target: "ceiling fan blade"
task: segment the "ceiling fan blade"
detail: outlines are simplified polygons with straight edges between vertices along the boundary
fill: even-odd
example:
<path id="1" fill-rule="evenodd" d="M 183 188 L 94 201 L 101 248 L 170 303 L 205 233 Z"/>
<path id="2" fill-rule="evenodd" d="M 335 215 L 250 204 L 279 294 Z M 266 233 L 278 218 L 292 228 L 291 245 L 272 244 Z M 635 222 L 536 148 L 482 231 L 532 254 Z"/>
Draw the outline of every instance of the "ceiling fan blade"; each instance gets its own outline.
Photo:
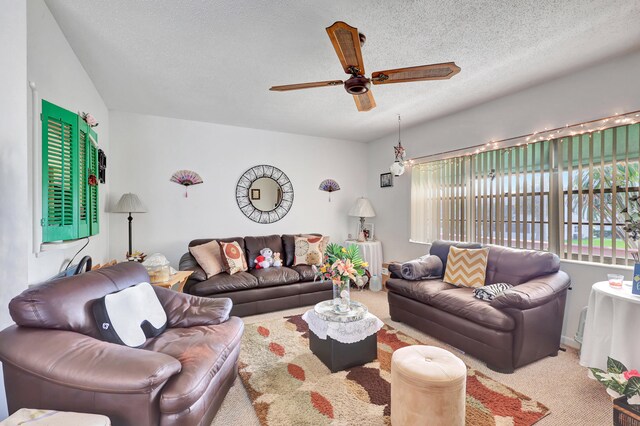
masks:
<path id="1" fill-rule="evenodd" d="M 331 81 L 313 82 L 307 83 L 293 84 L 287 85 L 273 86 L 268 90 L 275 91 L 287 91 L 304 89 L 320 87 L 342 85 L 344 81 L 338 80 L 333 80 Z"/>
<path id="2" fill-rule="evenodd" d="M 357 95 L 353 95 L 357 108 L 361 112 L 371 111 L 370 110 L 376 107 L 376 102 L 370 89 L 365 94 Z"/>
<path id="3" fill-rule="evenodd" d="M 358 30 L 339 20 L 326 29 L 333 46 L 337 54 L 345 73 L 350 74 L 365 75 L 364 65 L 361 51 L 360 38 Z M 353 68 L 357 69 L 354 73 Z"/>
<path id="4" fill-rule="evenodd" d="M 449 79 L 460 71 L 460 68 L 453 62 L 436 64 L 394 69 L 374 72 L 371 79 L 373 84 L 384 84 L 408 82 Z"/>

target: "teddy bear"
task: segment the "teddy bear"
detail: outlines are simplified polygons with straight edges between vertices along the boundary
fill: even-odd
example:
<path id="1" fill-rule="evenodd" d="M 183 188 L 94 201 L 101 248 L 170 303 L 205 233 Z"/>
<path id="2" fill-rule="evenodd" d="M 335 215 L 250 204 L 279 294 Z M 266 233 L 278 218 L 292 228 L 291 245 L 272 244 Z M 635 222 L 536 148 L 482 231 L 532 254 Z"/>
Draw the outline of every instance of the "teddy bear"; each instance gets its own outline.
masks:
<path id="1" fill-rule="evenodd" d="M 255 269 L 264 269 L 268 268 L 274 264 L 274 259 L 272 250 L 268 248 L 264 248 L 260 250 L 260 255 L 256 257 L 255 262 Z"/>
<path id="2" fill-rule="evenodd" d="M 281 267 L 282 265 L 282 261 L 280 256 L 281 256 L 279 252 L 275 252 L 274 254 L 273 252 L 273 265 L 271 266 L 277 267 Z"/>

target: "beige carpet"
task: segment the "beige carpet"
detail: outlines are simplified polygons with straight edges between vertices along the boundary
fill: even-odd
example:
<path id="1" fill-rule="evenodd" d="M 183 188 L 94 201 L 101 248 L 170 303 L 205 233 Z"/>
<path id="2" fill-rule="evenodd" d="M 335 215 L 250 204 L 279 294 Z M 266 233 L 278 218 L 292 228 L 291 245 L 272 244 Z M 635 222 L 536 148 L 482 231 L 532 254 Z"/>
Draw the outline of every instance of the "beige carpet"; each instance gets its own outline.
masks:
<path id="1" fill-rule="evenodd" d="M 458 355 L 467 365 L 539 401 L 551 410 L 551 414 L 540 421 L 537 425 L 610 425 L 612 417 L 612 403 L 602 386 L 586 377 L 587 370 L 579 365 L 577 353 L 571 349 L 560 353 L 558 357 L 545 359 L 519 369 L 513 374 L 501 374 L 488 369 L 484 364 L 404 324 L 391 321 L 388 311 L 386 293 L 361 292 L 353 291 L 353 298 L 367 305 L 371 311 L 386 323 L 425 343 L 443 347 Z M 258 420 L 250 400 L 239 378 L 228 394 L 221 408 L 211 426 L 250 425 L 260 426 Z M 310 307 L 306 307 L 258 315 L 244 318 L 246 324 L 305 312 Z"/>

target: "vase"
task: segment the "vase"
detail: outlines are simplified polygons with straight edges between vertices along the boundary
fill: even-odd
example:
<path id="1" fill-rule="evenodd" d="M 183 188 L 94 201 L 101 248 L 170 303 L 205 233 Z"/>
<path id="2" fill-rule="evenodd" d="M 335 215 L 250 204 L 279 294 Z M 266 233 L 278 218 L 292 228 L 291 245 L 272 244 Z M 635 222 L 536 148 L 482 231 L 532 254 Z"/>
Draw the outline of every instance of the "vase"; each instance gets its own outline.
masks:
<path id="1" fill-rule="evenodd" d="M 333 307 L 335 312 L 340 313 L 344 313 L 349 312 L 350 308 L 350 282 L 348 278 L 345 280 L 340 281 L 340 284 L 333 284 Z"/>

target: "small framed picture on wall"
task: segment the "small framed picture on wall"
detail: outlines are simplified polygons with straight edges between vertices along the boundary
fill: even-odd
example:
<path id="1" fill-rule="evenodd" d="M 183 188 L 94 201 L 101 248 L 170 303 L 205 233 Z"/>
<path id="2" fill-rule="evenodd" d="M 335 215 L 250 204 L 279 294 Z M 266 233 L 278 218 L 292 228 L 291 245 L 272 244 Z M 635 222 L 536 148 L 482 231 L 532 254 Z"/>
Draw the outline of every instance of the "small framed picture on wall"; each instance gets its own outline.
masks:
<path id="1" fill-rule="evenodd" d="M 393 177 L 392 173 L 384 173 L 380 175 L 380 186 L 381 188 L 388 187 L 393 187 Z"/>
<path id="2" fill-rule="evenodd" d="M 251 200 L 260 200 L 261 198 L 261 193 L 260 189 L 251 189 Z"/>

